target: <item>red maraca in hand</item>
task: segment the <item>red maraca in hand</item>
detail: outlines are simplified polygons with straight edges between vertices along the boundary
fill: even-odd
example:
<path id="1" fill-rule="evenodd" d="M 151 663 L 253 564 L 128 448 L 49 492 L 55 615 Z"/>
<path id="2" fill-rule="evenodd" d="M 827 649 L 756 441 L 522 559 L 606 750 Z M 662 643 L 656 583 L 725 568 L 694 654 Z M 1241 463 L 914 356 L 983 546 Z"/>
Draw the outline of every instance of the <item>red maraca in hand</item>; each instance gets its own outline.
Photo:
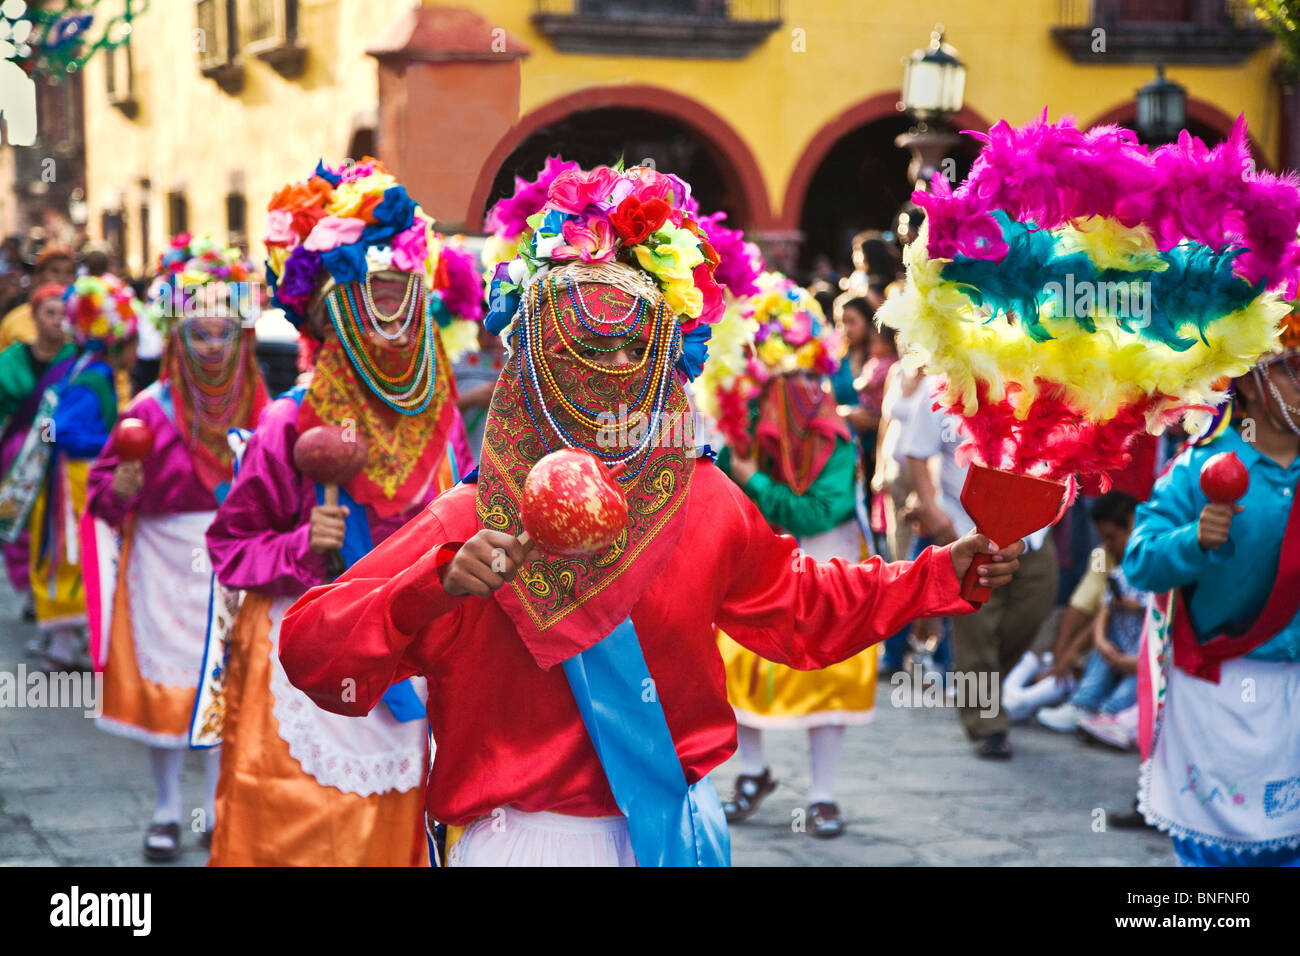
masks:
<path id="1" fill-rule="evenodd" d="M 1233 504 L 1247 493 L 1250 481 L 1249 472 L 1234 452 L 1223 452 L 1212 456 L 1205 461 L 1200 472 L 1199 479 L 1202 490 L 1212 503 L 1229 505 Z"/>
<path id="2" fill-rule="evenodd" d="M 121 461 L 130 462 L 146 460 L 153 452 L 155 440 L 153 432 L 147 424 L 138 418 L 125 418 L 118 422 L 114 430 L 114 449 Z"/>
<path id="3" fill-rule="evenodd" d="M 310 479 L 324 486 L 324 505 L 338 506 L 338 485 L 347 483 L 364 469 L 368 460 L 368 445 L 363 435 L 339 426 L 321 425 L 307 430 L 297 440 L 293 454 L 295 467 Z"/>
<path id="4" fill-rule="evenodd" d="M 519 539 L 527 549 L 533 542 L 546 553 L 568 557 L 580 557 L 600 552 L 614 542 L 626 527 L 628 511 L 627 501 L 616 480 L 624 466 L 610 470 L 591 452 L 565 449 L 543 456 L 530 470 L 524 485 L 521 515 L 525 530 Z"/>
<path id="5" fill-rule="evenodd" d="M 338 504 L 338 485 L 347 483 L 365 468 L 368 458 L 368 445 L 363 435 L 337 426 L 322 425 L 308 429 L 298 439 L 294 448 L 294 464 L 308 478 L 324 486 L 323 505 L 335 508 Z M 335 578 L 345 570 L 345 563 L 339 551 L 331 551 L 328 555 L 329 570 Z"/>

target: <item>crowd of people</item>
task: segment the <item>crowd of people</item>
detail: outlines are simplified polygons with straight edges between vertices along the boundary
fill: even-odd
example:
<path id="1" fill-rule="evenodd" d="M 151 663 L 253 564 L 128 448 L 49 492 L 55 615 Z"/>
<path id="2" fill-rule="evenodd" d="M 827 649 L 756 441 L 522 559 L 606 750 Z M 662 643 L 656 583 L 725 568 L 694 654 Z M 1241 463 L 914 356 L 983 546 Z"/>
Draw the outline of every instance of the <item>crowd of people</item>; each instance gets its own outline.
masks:
<path id="1" fill-rule="evenodd" d="M 1204 634 L 1251 632 L 1203 665 L 1269 681 L 1274 710 L 1264 719 L 1174 668 L 1162 741 L 1143 769 L 1142 811 L 1126 818 L 1170 830 L 1180 860 L 1199 864 L 1295 861 L 1300 828 L 1276 820 L 1300 804 L 1292 722 L 1300 623 L 1267 584 L 1300 561 L 1288 518 L 1299 460 L 1300 366 L 1294 341 L 1237 380 L 1233 409 L 1257 431 L 1248 445 L 1225 414 L 1213 435 L 1139 437 L 1122 471 L 1081 476 L 1081 493 L 1054 523 L 1017 542 L 989 542 L 964 509 L 963 422 L 934 402 L 939 374 L 907 360 L 897 334 L 876 312 L 905 286 L 904 251 L 924 217 L 913 207 L 898 232 L 859 234 L 847 277 L 819 260 L 807 287 L 766 268 L 757 249 L 719 215 L 703 215 L 685 182 L 650 169 L 581 168 L 558 160 L 493 208 L 481 257 L 444 235 L 380 162 L 364 157 L 287 184 L 268 201 L 264 271 L 209 236 L 175 236 L 139 291 L 112 274 L 103 250 L 41 249 L 23 286 L 11 261 L 0 274 L 9 297 L 0 330 L 0 526 L 7 573 L 41 635 L 29 648 L 52 671 L 92 668 L 104 674 L 102 729 L 145 746 L 157 797 L 142 845 L 148 860 L 174 860 L 195 830 L 217 865 L 717 864 L 729 861 L 727 825 L 740 825 L 779 787 L 763 752 L 767 732 L 806 730 L 809 754 L 808 833 L 825 839 L 845 832 L 834 789 L 846 727 L 871 720 L 879 681 L 947 682 L 950 671 L 995 694 L 949 699 L 978 759 L 1011 759 L 1011 726 L 1028 720 L 1126 751 L 1137 751 L 1144 628 L 1166 617 Z M 614 470 L 629 513 L 614 542 L 594 552 L 546 553 L 524 535 L 525 480 L 536 461 L 560 448 L 584 450 Z M 1225 827 L 1210 795 L 1193 822 L 1174 804 L 1233 747 L 1254 753 L 1271 811 L 1252 796 L 1252 822 Z M 300 334 L 300 381 L 283 395 L 268 394 L 241 301 L 252 295 L 279 309 Z M 1230 446 L 1254 479 L 1243 510 L 1208 503 L 1194 481 L 1201 460 Z M 204 749 L 205 806 L 187 816 L 179 789 L 184 754 Z M 961 579 L 980 553 L 989 600 L 964 599 Z M 708 775 L 735 751 L 742 771 L 724 800 Z M 159 340 L 156 381 L 137 361 L 138 341 Z M 1246 779 L 1219 799 L 1238 808 Z"/>

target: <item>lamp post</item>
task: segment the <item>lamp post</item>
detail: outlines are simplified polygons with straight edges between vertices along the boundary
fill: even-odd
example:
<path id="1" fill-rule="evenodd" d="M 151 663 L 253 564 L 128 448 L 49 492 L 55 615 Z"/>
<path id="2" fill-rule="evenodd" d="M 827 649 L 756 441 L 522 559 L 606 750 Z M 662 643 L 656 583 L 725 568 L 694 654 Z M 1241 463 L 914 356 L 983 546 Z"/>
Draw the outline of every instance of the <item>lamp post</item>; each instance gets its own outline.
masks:
<path id="1" fill-rule="evenodd" d="M 1156 65 L 1156 78 L 1139 89 L 1136 94 L 1137 102 L 1136 131 L 1144 142 L 1155 145 L 1173 142 L 1186 124 L 1187 89 L 1179 84 L 1166 78 L 1163 62 Z"/>
<path id="2" fill-rule="evenodd" d="M 940 165 L 945 155 L 960 139 L 947 125 L 948 119 L 963 107 L 966 67 L 957 57 L 957 50 L 945 42 L 943 27 L 939 24 L 932 33 L 928 49 L 915 51 L 905 63 L 902 97 L 899 108 L 910 113 L 916 122 L 915 127 L 895 140 L 897 146 L 908 149 L 912 156 L 908 171 L 909 178 L 916 187 L 924 189 Z"/>

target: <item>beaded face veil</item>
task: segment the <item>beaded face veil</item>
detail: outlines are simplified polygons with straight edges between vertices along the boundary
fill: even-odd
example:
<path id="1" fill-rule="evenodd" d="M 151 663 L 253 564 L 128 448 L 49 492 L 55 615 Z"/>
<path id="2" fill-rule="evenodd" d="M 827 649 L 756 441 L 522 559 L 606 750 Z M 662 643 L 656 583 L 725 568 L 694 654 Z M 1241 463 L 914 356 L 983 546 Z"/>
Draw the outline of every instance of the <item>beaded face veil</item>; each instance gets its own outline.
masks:
<path id="1" fill-rule="evenodd" d="M 159 258 L 150 294 L 150 319 L 166 339 L 161 378 L 172 391 L 177 426 L 190 451 L 200 480 L 212 491 L 233 477 L 233 454 L 226 437 L 229 428 L 253 428 L 268 397 L 256 364 L 255 334 L 251 318 L 257 301 L 249 279 L 250 269 L 237 250 L 222 246 L 209 236 L 177 235 Z"/>
<path id="2" fill-rule="evenodd" d="M 321 424 L 354 423 L 366 436 L 370 451 L 365 470 L 346 487 L 351 496 L 383 516 L 395 515 L 423 497 L 444 457 L 456 418 L 454 382 L 439 330 L 472 320 L 482 298 L 482 277 L 462 264 L 463 255 L 434 230 L 434 224 L 381 163 L 368 157 L 332 169 L 321 162 L 306 182 L 287 185 L 270 200 L 266 224 L 267 278 L 273 301 L 299 327 L 320 297 L 335 334 L 318 351 L 311 383 L 302 399 L 298 421 L 299 431 Z M 475 329 L 458 339 L 474 342 Z"/>
<path id="3" fill-rule="evenodd" d="M 629 505 L 627 529 L 606 550 L 586 558 L 563 558 L 533 552 L 514 580 L 495 596 L 543 668 L 595 644 L 626 618 L 642 591 L 658 577 L 684 531 L 686 503 L 695 469 L 694 421 L 684 384 L 702 368 L 712 325 L 722 313 L 722 291 L 713 278 L 720 259 L 697 220 L 697 209 L 685 182 L 649 169 L 597 168 L 586 172 L 569 163 L 548 163 L 538 184 L 521 183 L 518 192 L 488 215 L 493 223 L 524 223 L 528 233 L 508 238 L 514 257 L 498 264 L 493 276 L 487 330 L 503 334 L 511 351 L 489 409 L 477 493 L 477 511 L 484 528 L 519 534 L 522 487 L 532 465 L 549 452 L 564 447 L 586 449 L 608 465 L 626 465 L 619 479 Z"/>

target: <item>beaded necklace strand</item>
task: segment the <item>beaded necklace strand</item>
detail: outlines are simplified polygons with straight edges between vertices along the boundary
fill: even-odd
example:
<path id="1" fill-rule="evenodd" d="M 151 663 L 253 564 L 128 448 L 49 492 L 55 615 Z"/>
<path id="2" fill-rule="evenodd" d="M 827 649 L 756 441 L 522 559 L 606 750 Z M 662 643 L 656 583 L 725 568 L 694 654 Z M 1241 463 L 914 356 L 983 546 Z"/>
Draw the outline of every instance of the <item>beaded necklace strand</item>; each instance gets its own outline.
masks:
<path id="1" fill-rule="evenodd" d="M 411 347 L 411 361 L 405 370 L 397 376 L 388 375 L 376 366 L 370 356 L 370 343 L 359 316 L 364 313 L 369 323 L 388 338 L 378 326 L 367 295 L 362 294 L 366 304 L 364 309 L 358 306 L 352 284 L 334 287 L 326 301 L 333 326 L 353 368 L 371 390 L 391 409 L 405 415 L 417 414 L 427 408 L 433 397 L 436 372 L 433 351 L 432 309 L 428 305 L 426 289 L 420 281 L 408 306 L 408 325 L 417 311 L 424 316 Z"/>
<path id="2" fill-rule="evenodd" d="M 639 422 L 650 411 L 646 435 L 635 448 L 622 456 L 599 447 L 594 448 L 574 438 L 553 416 L 545 399 L 542 384 L 544 380 L 563 408 L 582 425 L 598 430 L 609 427 L 608 417 L 598 419 L 587 409 L 570 400 L 558 386 L 550 369 L 542 343 L 541 324 L 543 294 L 540 281 L 522 303 L 519 325 L 522 378 L 526 412 L 549 452 L 553 449 L 551 440 L 538 421 L 534 401 L 557 439 L 566 446 L 589 451 L 607 464 L 628 463 L 639 456 L 642 460 L 633 471 L 624 475 L 621 480 L 628 481 L 638 475 L 649 457 L 650 446 L 658 436 L 665 406 L 671 389 L 671 377 L 676 354 L 681 349 L 681 330 L 662 301 L 658 303 L 646 355 L 637 365 L 612 367 L 589 361 L 579 354 L 561 331 L 560 336 L 570 357 L 596 374 L 628 375 L 650 363 L 652 370 L 647 376 L 633 412 Z M 551 308 L 561 329 L 553 281 L 549 286 Z M 666 330 L 669 340 L 666 348 L 663 339 Z M 646 392 L 652 392 L 647 402 Z"/>

